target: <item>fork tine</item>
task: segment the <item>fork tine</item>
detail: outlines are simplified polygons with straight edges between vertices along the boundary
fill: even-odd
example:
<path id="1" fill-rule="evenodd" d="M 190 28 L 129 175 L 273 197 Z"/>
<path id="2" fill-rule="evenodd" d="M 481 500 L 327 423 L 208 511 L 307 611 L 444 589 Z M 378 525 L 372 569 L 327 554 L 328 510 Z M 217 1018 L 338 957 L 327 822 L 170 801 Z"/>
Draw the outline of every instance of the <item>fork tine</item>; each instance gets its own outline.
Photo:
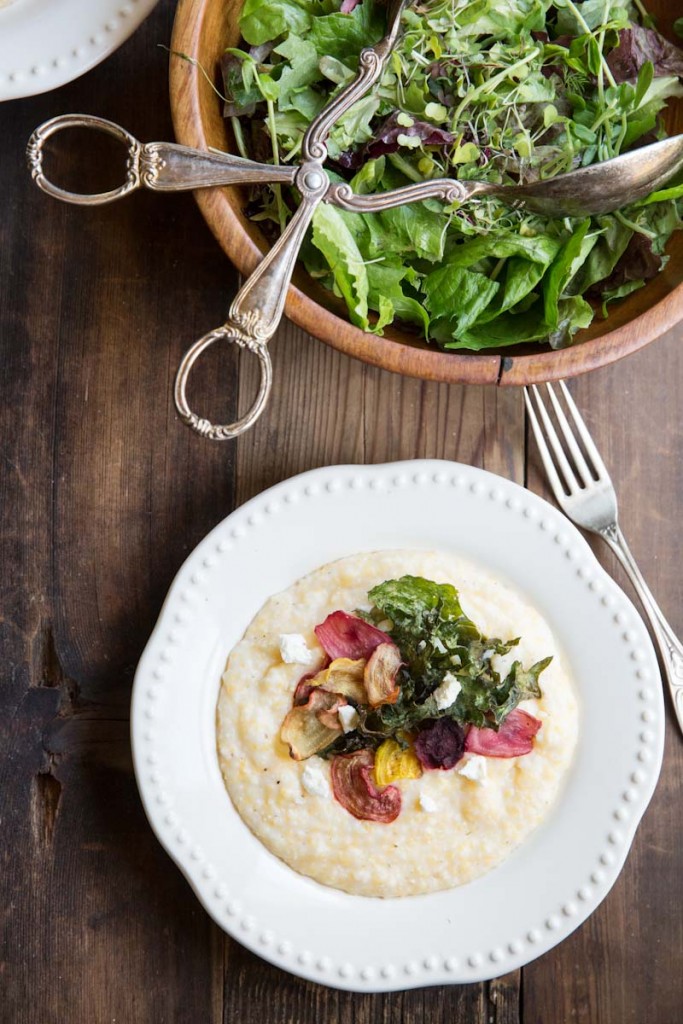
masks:
<path id="1" fill-rule="evenodd" d="M 566 456 L 556 430 L 549 416 L 537 385 L 532 385 L 531 390 L 534 396 L 543 427 L 543 431 L 553 453 L 555 463 L 565 480 L 565 486 L 563 490 L 565 494 L 574 494 L 579 488 L 579 484 Z"/>
<path id="2" fill-rule="evenodd" d="M 603 479 L 610 480 L 609 474 L 596 446 L 580 413 L 564 381 L 560 381 L 560 387 L 564 396 L 567 406 L 571 414 L 578 432 L 599 479 Z"/>
<path id="3" fill-rule="evenodd" d="M 583 482 L 587 487 L 593 480 L 593 476 L 575 437 L 574 433 L 567 419 L 553 388 L 551 383 L 546 383 L 546 388 L 566 443 L 571 453 L 576 469 Z M 574 405 L 573 417 L 575 421 L 578 411 Z M 568 390 L 565 386 L 563 392 L 565 398 L 569 394 Z"/>
<path id="4" fill-rule="evenodd" d="M 558 504 L 562 504 L 566 496 L 565 492 L 556 469 L 533 405 L 528 387 L 524 387 L 524 397 L 527 410 L 545 471 Z"/>

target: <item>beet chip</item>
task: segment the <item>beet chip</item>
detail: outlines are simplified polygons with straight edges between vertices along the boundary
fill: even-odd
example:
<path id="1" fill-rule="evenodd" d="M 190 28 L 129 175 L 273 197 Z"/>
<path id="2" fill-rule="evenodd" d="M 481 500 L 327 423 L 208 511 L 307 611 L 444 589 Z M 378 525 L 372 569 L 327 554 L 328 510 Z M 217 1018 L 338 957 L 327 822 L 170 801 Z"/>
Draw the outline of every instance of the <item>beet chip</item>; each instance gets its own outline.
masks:
<path id="1" fill-rule="evenodd" d="M 352 660 L 367 659 L 380 644 L 392 643 L 390 636 L 361 619 L 340 609 L 329 614 L 323 623 L 315 627 L 315 632 L 322 647 L 331 659 L 347 658 Z"/>
<path id="2" fill-rule="evenodd" d="M 453 768 L 461 759 L 465 749 L 465 735 L 463 730 L 454 720 L 447 718 L 441 718 L 427 723 L 418 734 L 414 742 L 414 750 L 423 768 L 430 770 L 438 769 L 445 770 Z"/>
<path id="3" fill-rule="evenodd" d="M 331 761 L 331 778 L 334 795 L 338 802 L 357 819 L 385 823 L 391 823 L 399 816 L 401 808 L 401 791 L 395 786 L 390 785 L 380 790 L 373 781 L 374 751 L 364 749 L 350 754 L 337 756 Z"/>
<path id="4" fill-rule="evenodd" d="M 543 723 L 540 720 L 520 709 L 515 709 L 510 713 L 497 731 L 490 728 L 479 728 L 472 726 L 467 734 L 466 747 L 467 751 L 491 757 L 511 757 L 525 755 L 533 750 L 533 739 Z"/>

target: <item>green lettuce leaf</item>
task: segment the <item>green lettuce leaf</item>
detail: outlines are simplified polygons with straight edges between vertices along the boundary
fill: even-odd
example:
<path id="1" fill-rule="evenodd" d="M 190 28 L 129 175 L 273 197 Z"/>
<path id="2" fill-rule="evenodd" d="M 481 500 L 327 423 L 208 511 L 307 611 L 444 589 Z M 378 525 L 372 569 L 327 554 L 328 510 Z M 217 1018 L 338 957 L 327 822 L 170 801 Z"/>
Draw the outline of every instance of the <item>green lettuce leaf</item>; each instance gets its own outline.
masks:
<path id="1" fill-rule="evenodd" d="M 500 273 L 501 289 L 490 304 L 478 318 L 477 323 L 484 324 L 496 319 L 506 312 L 513 310 L 534 294 L 534 290 L 545 274 L 546 266 L 542 263 L 514 257 L 506 261 L 505 270 Z"/>
<path id="2" fill-rule="evenodd" d="M 559 240 L 549 235 L 526 237 L 518 234 L 502 233 L 500 235 L 484 236 L 469 240 L 457 246 L 447 257 L 449 265 L 468 268 L 473 266 L 481 260 L 489 258 L 500 259 L 514 257 L 522 257 L 533 262 L 537 262 L 546 267 L 551 263 L 558 253 L 561 244 Z"/>
<path id="3" fill-rule="evenodd" d="M 569 289 L 572 293 L 582 295 L 595 284 L 609 277 L 628 245 L 633 235 L 633 229 L 617 218 L 610 216 L 597 220 L 601 232 L 587 258 L 572 279 Z"/>
<path id="4" fill-rule="evenodd" d="M 498 0 L 494 3 L 489 0 L 480 2 L 468 3 L 455 16 L 464 36 L 473 35 L 489 35 L 495 38 L 514 38 L 524 32 L 539 31 L 543 29 L 545 24 L 545 14 L 550 4 L 550 0 Z"/>
<path id="5" fill-rule="evenodd" d="M 555 5 L 558 9 L 557 26 L 558 35 L 582 36 L 587 29 L 591 31 L 604 25 L 608 25 L 618 28 L 627 28 L 630 21 L 628 6 L 628 0 L 584 0 L 584 2 L 568 3 L 564 0 L 556 0 Z"/>
<path id="6" fill-rule="evenodd" d="M 358 326 L 365 328 L 369 327 L 368 312 L 368 299 L 369 285 L 365 264 L 353 234 L 345 220 L 341 211 L 329 204 L 322 203 L 318 206 L 313 217 L 312 243 L 322 253 L 330 267 L 337 287 L 347 304 L 352 321 Z"/>
<path id="7" fill-rule="evenodd" d="M 350 14 L 334 13 L 319 16 L 314 19 L 312 24 L 310 38 L 319 54 L 334 58 L 344 63 L 350 62 L 350 66 L 355 66 L 360 50 L 378 41 L 382 37 L 384 30 L 384 20 L 382 14 L 377 11 L 372 0 L 362 0 Z"/>
<path id="8" fill-rule="evenodd" d="M 426 207 L 424 203 L 414 203 L 367 216 L 368 240 L 368 257 L 373 258 L 388 254 L 409 253 L 433 263 L 441 261 L 444 255 L 445 235 L 446 226 L 440 214 Z"/>
<path id="9" fill-rule="evenodd" d="M 559 303 L 566 287 L 583 264 L 593 247 L 597 242 L 597 235 L 588 235 L 592 221 L 588 218 L 581 222 L 555 258 L 544 281 L 544 313 L 545 321 L 551 330 L 559 326 L 560 316 Z"/>
<path id="10" fill-rule="evenodd" d="M 530 309 L 519 313 L 505 313 L 487 323 L 479 324 L 462 332 L 457 339 L 445 343 L 447 349 L 466 349 L 477 351 L 489 348 L 501 348 L 516 344 L 546 340 L 550 331 L 543 316 L 543 304 L 542 300 L 533 305 Z"/>
<path id="11" fill-rule="evenodd" d="M 603 293 L 602 312 L 603 317 L 607 317 L 609 303 L 625 297 L 645 286 L 645 280 L 627 281 L 616 288 L 607 290 Z"/>
<path id="12" fill-rule="evenodd" d="M 251 45 L 260 45 L 275 39 L 287 32 L 293 32 L 300 35 L 311 27 L 311 16 L 305 9 L 305 4 L 298 3 L 294 0 L 245 0 L 240 19 L 240 26 L 243 37 Z"/>
<path id="13" fill-rule="evenodd" d="M 319 67 L 318 54 L 315 46 L 310 41 L 302 39 L 292 32 L 286 39 L 275 49 L 276 53 L 286 59 L 287 63 L 279 78 L 278 107 L 280 111 L 296 110 L 305 115 L 308 120 L 312 119 L 325 103 L 325 98 L 310 87 L 322 78 Z"/>
<path id="14" fill-rule="evenodd" d="M 427 276 L 424 281 L 425 303 L 434 320 L 443 320 L 452 326 L 453 333 L 465 331 L 476 322 L 500 290 L 500 284 L 484 275 L 447 264 Z"/>
<path id="15" fill-rule="evenodd" d="M 632 77 L 612 73 L 622 30 L 650 24 L 641 2 L 626 0 L 471 0 L 467 3 L 438 0 L 405 9 L 402 34 L 379 82 L 333 125 L 327 142 L 331 180 L 350 181 L 355 191 L 366 195 L 443 176 L 505 184 L 539 180 L 595 163 L 624 151 L 650 133 L 662 136 L 661 113 L 669 100 L 683 95 L 683 84 L 666 67 L 634 55 Z M 453 207 L 431 200 L 373 214 L 320 213 L 301 255 L 315 278 L 344 298 L 355 324 L 379 332 L 397 320 L 414 324 L 427 339 L 446 348 L 479 350 L 535 341 L 567 346 L 593 319 L 590 297 L 611 301 L 626 295 L 626 286 L 614 287 L 609 280 L 636 232 L 650 238 L 654 255 L 663 256 L 670 235 L 682 226 L 683 186 L 680 176 L 645 200 L 622 212 L 585 220 L 551 219 L 487 196 Z M 350 13 L 342 13 L 340 0 L 246 0 L 241 21 L 244 38 L 259 52 L 233 51 L 224 68 L 231 116 L 254 117 L 243 138 L 255 140 L 259 160 L 266 145 L 282 161 L 299 162 L 304 132 L 315 115 L 355 74 L 361 49 L 383 36 L 386 7 L 375 0 L 361 0 Z M 257 217 L 281 223 L 297 203 L 265 189 L 259 192 Z M 443 142 L 428 143 L 429 131 L 403 138 L 386 125 L 412 127 L 411 119 L 450 133 Z"/>
<path id="16" fill-rule="evenodd" d="M 405 292 L 404 283 L 409 268 L 397 263 L 388 260 L 377 262 L 372 262 L 366 265 L 369 287 L 368 301 L 371 308 L 381 313 L 382 300 L 391 304 L 392 317 L 383 323 L 381 318 L 377 330 L 396 319 L 418 325 L 427 336 L 429 332 L 430 318 L 424 307 L 416 298 Z"/>

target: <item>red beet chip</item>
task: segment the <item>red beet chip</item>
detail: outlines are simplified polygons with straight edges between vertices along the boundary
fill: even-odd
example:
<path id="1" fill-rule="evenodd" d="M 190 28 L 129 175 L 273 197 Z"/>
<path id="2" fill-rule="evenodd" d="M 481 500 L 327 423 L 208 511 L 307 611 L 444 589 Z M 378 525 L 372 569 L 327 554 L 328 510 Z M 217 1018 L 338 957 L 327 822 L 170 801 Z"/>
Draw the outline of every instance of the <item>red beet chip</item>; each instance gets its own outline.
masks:
<path id="1" fill-rule="evenodd" d="M 293 706 L 302 706 L 307 704 L 311 694 L 315 688 L 314 686 L 305 680 L 301 680 L 296 687 L 293 698 Z"/>
<path id="2" fill-rule="evenodd" d="M 465 742 L 465 749 L 470 752 L 492 757 L 504 758 L 525 755 L 533 750 L 533 739 L 543 724 L 540 720 L 520 709 L 514 709 L 507 717 L 498 730 L 487 728 L 470 727 Z"/>
<path id="3" fill-rule="evenodd" d="M 391 823 L 399 816 L 401 808 L 401 791 L 392 785 L 379 789 L 373 780 L 374 752 L 365 748 L 350 754 L 336 756 L 331 763 L 331 777 L 334 796 L 341 805 L 357 819 L 386 823 Z"/>
<path id="4" fill-rule="evenodd" d="M 339 610 L 331 613 L 322 624 L 315 627 L 315 632 L 322 647 L 331 659 L 345 658 L 356 660 L 363 658 L 367 659 L 380 644 L 393 643 L 388 635 L 360 618 L 343 611 Z"/>
<path id="5" fill-rule="evenodd" d="M 462 758 L 465 748 L 465 735 L 463 730 L 454 720 L 447 718 L 441 718 L 427 723 L 420 731 L 414 741 L 414 750 L 423 768 L 429 770 L 441 769 L 448 770 L 454 767 Z"/>
<path id="6" fill-rule="evenodd" d="M 324 662 L 314 671 L 304 674 L 298 682 L 293 695 L 293 706 L 304 705 L 308 702 L 310 694 L 316 687 L 310 683 L 318 674 L 328 667 L 330 659 L 325 657 Z"/>

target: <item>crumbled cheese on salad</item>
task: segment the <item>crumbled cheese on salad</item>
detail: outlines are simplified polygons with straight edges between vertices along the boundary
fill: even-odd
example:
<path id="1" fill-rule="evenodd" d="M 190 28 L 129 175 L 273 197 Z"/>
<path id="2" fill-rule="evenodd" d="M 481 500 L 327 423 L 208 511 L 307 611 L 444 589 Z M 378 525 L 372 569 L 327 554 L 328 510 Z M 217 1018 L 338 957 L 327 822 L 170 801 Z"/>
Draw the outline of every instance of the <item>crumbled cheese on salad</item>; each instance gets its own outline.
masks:
<path id="1" fill-rule="evenodd" d="M 359 716 L 357 710 L 350 705 L 344 705 L 338 709 L 338 715 L 344 734 L 351 732 L 355 729 L 359 721 Z"/>
<path id="2" fill-rule="evenodd" d="M 441 683 L 436 689 L 433 694 L 436 704 L 437 710 L 444 710 L 452 706 L 455 702 L 462 688 L 458 679 L 450 672 L 446 672 Z"/>
<path id="3" fill-rule="evenodd" d="M 280 654 L 283 661 L 288 664 L 298 664 L 307 665 L 311 663 L 314 657 L 314 652 L 308 648 L 304 636 L 295 632 L 294 634 L 280 634 L 279 641 Z"/>

